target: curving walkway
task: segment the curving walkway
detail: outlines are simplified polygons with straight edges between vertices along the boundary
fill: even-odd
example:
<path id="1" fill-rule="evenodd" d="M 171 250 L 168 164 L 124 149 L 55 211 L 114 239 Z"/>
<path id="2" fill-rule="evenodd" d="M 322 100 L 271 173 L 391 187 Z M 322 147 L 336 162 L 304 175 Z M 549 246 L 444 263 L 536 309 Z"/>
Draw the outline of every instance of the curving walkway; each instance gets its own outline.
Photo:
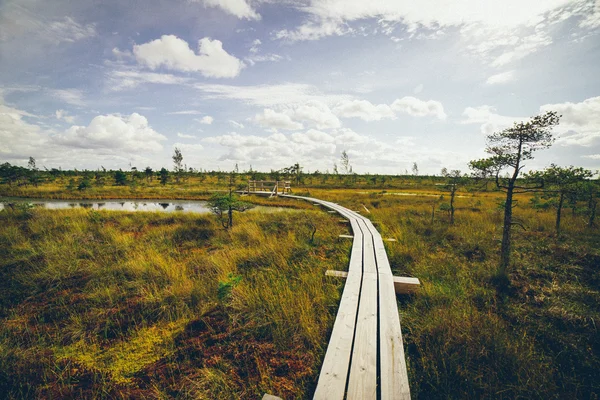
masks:
<path id="1" fill-rule="evenodd" d="M 400 322 L 395 293 L 393 277 L 382 238 L 369 219 L 338 204 L 314 198 L 290 195 L 279 196 L 309 201 L 323 206 L 338 213 L 349 220 L 353 233 L 353 242 L 348 272 L 339 307 L 313 399 L 333 400 L 338 399 L 410 399 L 410 395 Z"/>

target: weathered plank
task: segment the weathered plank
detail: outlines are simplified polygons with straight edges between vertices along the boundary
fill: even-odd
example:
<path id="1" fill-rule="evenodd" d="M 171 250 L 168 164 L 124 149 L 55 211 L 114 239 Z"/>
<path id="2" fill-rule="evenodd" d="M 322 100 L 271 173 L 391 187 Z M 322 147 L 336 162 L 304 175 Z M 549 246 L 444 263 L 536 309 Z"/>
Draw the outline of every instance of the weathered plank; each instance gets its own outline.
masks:
<path id="1" fill-rule="evenodd" d="M 351 239 L 355 236 L 351 235 L 348 235 L 343 234 L 339 235 L 339 238 L 349 238 Z"/>
<path id="2" fill-rule="evenodd" d="M 379 356 L 380 358 L 380 388 L 382 400 L 395 399 L 410 399 L 410 393 L 399 316 L 393 284 L 389 279 L 383 279 L 379 278 L 379 292 L 380 308 L 379 312 L 380 334 L 379 342 L 380 346 Z"/>
<path id="3" fill-rule="evenodd" d="M 352 360 L 348 385 L 347 399 L 376 399 L 377 395 L 377 283 L 377 274 L 373 272 L 364 272 L 363 276 L 358 317 L 356 327 L 355 340 L 352 355 Z"/>
<path id="4" fill-rule="evenodd" d="M 408 277 L 401 277 L 393 276 L 393 286 L 396 294 L 410 294 L 415 292 L 420 286 L 420 282 L 418 278 Z M 326 270 L 325 275 L 327 276 L 341 278 L 346 278 L 349 273 L 344 271 L 330 270 Z"/>
<path id="5" fill-rule="evenodd" d="M 362 274 L 361 268 L 362 250 L 362 234 L 359 230 L 354 237 L 349 269 L 340 304 L 320 374 L 317 387 L 313 399 L 343 399 L 345 391 L 352 352 L 352 346 L 355 334 L 356 316 L 357 315 Z"/>
<path id="6" fill-rule="evenodd" d="M 283 400 L 279 397 L 268 394 L 264 394 L 264 397 L 263 395 L 262 400 Z"/>
<path id="7" fill-rule="evenodd" d="M 420 286 L 420 282 L 418 278 L 410 277 L 401 277 L 393 276 L 393 283 L 394 289 L 396 294 L 407 294 L 414 293 Z"/>
<path id="8" fill-rule="evenodd" d="M 326 276 L 343 278 L 347 278 L 348 274 L 348 272 L 344 271 L 330 270 L 326 270 L 325 274 Z"/>

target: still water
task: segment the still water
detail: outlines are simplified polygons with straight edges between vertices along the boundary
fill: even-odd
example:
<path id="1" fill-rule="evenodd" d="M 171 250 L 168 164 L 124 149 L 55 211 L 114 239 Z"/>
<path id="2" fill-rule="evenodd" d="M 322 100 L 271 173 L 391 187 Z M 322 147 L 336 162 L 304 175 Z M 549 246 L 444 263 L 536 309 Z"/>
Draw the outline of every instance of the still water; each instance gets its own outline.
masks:
<path id="1" fill-rule="evenodd" d="M 139 211 L 180 212 L 209 213 L 210 209 L 205 201 L 177 200 L 112 200 L 61 200 L 39 199 L 17 198 L 0 198 L 0 210 L 9 207 L 10 204 L 27 203 L 31 204 L 35 207 L 50 209 L 68 209 L 81 208 L 99 210 L 128 211 Z M 293 209 L 277 207 L 257 206 L 249 210 L 251 212 L 268 212 L 293 211 Z"/>

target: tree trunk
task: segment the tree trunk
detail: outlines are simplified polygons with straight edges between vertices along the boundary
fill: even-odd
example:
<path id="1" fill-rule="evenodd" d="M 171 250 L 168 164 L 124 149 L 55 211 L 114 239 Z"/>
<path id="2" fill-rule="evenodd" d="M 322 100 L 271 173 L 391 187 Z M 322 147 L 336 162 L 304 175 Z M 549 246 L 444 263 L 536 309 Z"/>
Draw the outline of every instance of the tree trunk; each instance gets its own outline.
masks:
<path id="1" fill-rule="evenodd" d="M 592 193 L 591 193 L 588 201 L 589 215 L 588 223 L 588 227 L 593 227 L 596 214 L 597 202 L 594 198 Z"/>
<path id="2" fill-rule="evenodd" d="M 232 211 L 232 207 L 233 206 L 229 205 L 228 210 L 228 226 L 231 227 L 232 227 L 233 223 L 233 220 L 232 215 L 233 215 Z"/>
<path id="3" fill-rule="evenodd" d="M 556 235 L 559 236 L 560 232 L 561 212 L 563 204 L 564 198 L 564 193 L 561 192 L 559 198 L 559 202 L 557 207 L 556 220 Z"/>
<path id="4" fill-rule="evenodd" d="M 450 224 L 454 224 L 454 211 L 455 213 L 454 205 L 454 201 L 455 197 L 456 187 L 452 187 L 451 191 L 450 208 Z"/>
<path id="5" fill-rule="evenodd" d="M 501 258 L 498 273 L 502 276 L 507 276 L 507 272 L 510 262 L 511 233 L 512 219 L 512 213 L 513 191 L 514 189 L 512 181 L 507 189 L 507 195 L 504 210 L 504 218 L 503 233 L 501 245 Z"/>

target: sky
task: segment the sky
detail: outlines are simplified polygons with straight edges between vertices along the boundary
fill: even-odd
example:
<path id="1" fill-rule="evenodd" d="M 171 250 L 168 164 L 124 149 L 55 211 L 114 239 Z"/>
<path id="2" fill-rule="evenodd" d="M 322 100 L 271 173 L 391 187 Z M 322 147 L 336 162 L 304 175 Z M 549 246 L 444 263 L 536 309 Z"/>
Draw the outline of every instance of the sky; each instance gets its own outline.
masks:
<path id="1" fill-rule="evenodd" d="M 527 164 L 527 169 L 541 169 L 552 163 L 600 170 L 600 0 L 419 0 L 155 0 L 137 1 L 5 0 L 0 3 L 0 161 L 25 166 L 30 156 L 36 159 L 38 167 L 88 169 L 172 168 L 173 149 L 180 148 L 187 168 L 229 171 L 237 164 L 240 171 L 280 169 L 298 163 L 307 171 L 331 172 L 345 150 L 355 173 L 403 174 L 417 163 L 420 174 L 439 174 L 442 168 L 468 171 L 468 161 L 485 157 L 486 136 L 547 111 L 554 110 L 562 115 L 552 148 L 537 153 Z"/>

